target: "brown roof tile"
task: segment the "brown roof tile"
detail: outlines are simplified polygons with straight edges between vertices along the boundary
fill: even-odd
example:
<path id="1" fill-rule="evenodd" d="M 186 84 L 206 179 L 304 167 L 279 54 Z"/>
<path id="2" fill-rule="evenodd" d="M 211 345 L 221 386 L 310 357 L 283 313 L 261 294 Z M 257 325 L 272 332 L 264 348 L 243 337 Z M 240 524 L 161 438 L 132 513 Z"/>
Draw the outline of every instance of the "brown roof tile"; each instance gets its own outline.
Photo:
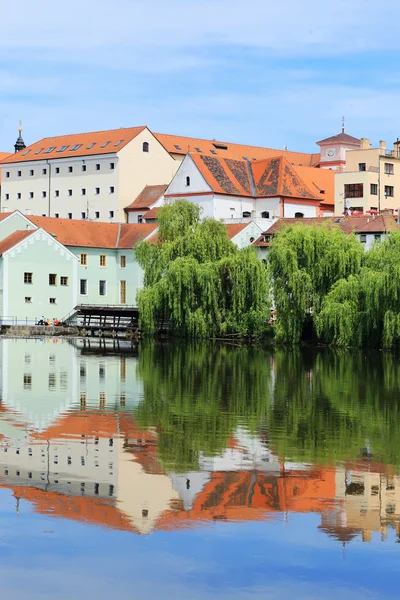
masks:
<path id="1" fill-rule="evenodd" d="M 143 215 L 143 219 L 149 220 L 150 219 L 156 219 L 158 218 L 158 214 L 160 210 L 161 207 L 156 207 L 151 209 L 144 214 Z"/>
<path id="2" fill-rule="evenodd" d="M 226 224 L 227 233 L 229 238 L 232 239 L 246 228 L 249 224 L 250 223 L 234 223 L 230 224 Z"/>
<path id="3" fill-rule="evenodd" d="M 341 133 L 334 136 L 329 137 L 319 141 L 317 144 L 329 143 L 340 142 L 354 144 L 360 144 L 360 139 L 354 137 L 347 134 L 343 132 L 341 132 Z"/>
<path id="4" fill-rule="evenodd" d="M 33 230 L 24 230 L 20 231 L 16 231 L 0 242 L 0 255 L 2 255 L 8 250 L 15 246 L 18 243 L 25 239 L 31 235 L 36 232 Z"/>
<path id="5" fill-rule="evenodd" d="M 37 160 L 47 160 L 69 157 L 69 158 L 103 154 L 116 153 L 129 143 L 133 139 L 147 127 L 143 126 L 141 127 L 125 128 L 95 132 L 73 134 L 46 138 L 32 144 L 25 149 L 15 154 L 10 155 L 0 162 L 1 165 Z M 51 152 L 45 153 L 49 148 L 54 148 Z"/>
<path id="6" fill-rule="evenodd" d="M 154 185 L 146 186 L 135 200 L 128 206 L 124 210 L 128 212 L 140 209 L 150 209 L 153 204 L 164 194 L 169 184 L 163 184 L 161 185 Z"/>

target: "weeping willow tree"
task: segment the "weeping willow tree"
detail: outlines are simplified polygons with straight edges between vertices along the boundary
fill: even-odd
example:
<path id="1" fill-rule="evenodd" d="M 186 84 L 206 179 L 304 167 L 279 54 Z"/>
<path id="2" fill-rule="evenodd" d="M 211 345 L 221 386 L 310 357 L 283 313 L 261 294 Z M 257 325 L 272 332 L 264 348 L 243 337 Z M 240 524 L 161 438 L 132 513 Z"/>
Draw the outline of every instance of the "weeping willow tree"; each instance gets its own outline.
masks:
<path id="1" fill-rule="evenodd" d="M 159 234 L 156 244 L 143 242 L 136 248 L 136 259 L 144 271 L 144 288 L 138 295 L 141 329 L 148 334 L 154 334 L 162 324 L 168 323 L 171 333 L 178 336 L 199 337 L 204 338 L 237 332 L 241 335 L 261 335 L 267 327 L 269 312 L 267 272 L 263 264 L 258 259 L 254 248 L 238 249 L 229 238 L 225 226 L 214 219 L 200 220 L 200 210 L 198 206 L 183 200 L 161 208 L 159 215 Z"/>
<path id="2" fill-rule="evenodd" d="M 363 248 L 353 235 L 347 235 L 337 227 L 328 228 L 325 224 L 312 226 L 300 224 L 295 226 L 289 226 L 276 235 L 268 256 L 269 270 L 271 276 L 273 297 L 278 317 L 275 327 L 275 334 L 278 341 L 298 344 L 307 318 L 315 319 L 320 312 L 323 299 L 335 282 L 359 272 L 363 258 Z"/>
<path id="3" fill-rule="evenodd" d="M 400 346 L 400 232 L 395 231 L 381 243 L 376 243 L 366 255 L 365 263 L 359 273 L 337 282 L 323 300 L 321 310 L 316 320 L 317 329 L 320 336 L 327 342 L 342 346 L 364 346 L 394 348 Z"/>

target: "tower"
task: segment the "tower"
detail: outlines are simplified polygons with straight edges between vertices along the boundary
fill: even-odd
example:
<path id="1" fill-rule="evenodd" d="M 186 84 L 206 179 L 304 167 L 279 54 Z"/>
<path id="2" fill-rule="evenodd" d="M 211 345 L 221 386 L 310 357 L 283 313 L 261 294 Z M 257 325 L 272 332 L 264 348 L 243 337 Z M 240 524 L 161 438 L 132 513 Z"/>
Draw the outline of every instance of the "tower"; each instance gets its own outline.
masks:
<path id="1" fill-rule="evenodd" d="M 19 121 L 18 136 L 18 137 L 14 146 L 15 150 L 15 154 L 16 153 L 26 148 L 26 146 L 22 137 L 22 121 Z"/>
<path id="2" fill-rule="evenodd" d="M 320 153 L 321 157 L 320 162 L 320 168 L 332 169 L 339 171 L 344 171 L 346 166 L 346 150 L 353 150 L 361 148 L 361 142 L 359 139 L 345 133 L 345 120 L 343 116 L 341 133 L 319 141 L 317 144 L 320 148 Z"/>

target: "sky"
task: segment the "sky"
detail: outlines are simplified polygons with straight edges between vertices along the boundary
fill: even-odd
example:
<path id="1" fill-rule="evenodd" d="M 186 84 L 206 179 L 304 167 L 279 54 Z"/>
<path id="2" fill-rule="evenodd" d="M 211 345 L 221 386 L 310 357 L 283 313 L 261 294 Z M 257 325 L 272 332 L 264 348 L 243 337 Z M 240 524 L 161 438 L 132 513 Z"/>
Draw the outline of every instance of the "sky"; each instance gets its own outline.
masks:
<path id="1" fill-rule="evenodd" d="M 0 151 L 13 151 L 19 119 L 23 120 L 23 137 L 27 144 L 48 136 L 113 128 L 146 125 L 153 131 L 236 142 L 301 151 L 316 151 L 315 141 L 340 132 L 342 115 L 346 120 L 346 131 L 351 135 L 370 138 L 374 145 L 382 138 L 391 144 L 400 134 L 400 38 L 398 34 L 400 4 L 399 0 L 337 0 L 330 2 L 314 0 L 135 0 L 70 0 L 66 3 L 45 0 L 21 0 L 2 11 L 3 24 L 0 39 Z"/>

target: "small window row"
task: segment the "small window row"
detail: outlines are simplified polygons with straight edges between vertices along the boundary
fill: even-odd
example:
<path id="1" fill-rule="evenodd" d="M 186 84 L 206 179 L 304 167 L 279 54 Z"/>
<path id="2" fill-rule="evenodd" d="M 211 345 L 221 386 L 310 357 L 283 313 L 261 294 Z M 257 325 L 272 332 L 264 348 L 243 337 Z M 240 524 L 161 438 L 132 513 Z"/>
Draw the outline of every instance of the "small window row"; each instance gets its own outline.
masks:
<path id="1" fill-rule="evenodd" d="M 33 282 L 33 273 L 31 272 L 25 272 L 24 275 L 24 283 L 27 284 L 32 284 Z M 58 284 L 58 278 L 57 274 L 49 274 L 49 285 L 53 286 L 57 286 Z M 68 286 L 68 276 L 60 276 L 59 280 L 61 286 Z"/>
<path id="2" fill-rule="evenodd" d="M 57 166 L 53 168 L 52 174 L 61 174 L 61 167 Z M 41 168 L 41 176 L 47 176 L 48 168 Z M 67 173 L 74 173 L 74 166 L 69 165 L 67 168 Z M 115 170 L 115 162 L 109 162 L 109 170 Z M 101 171 L 101 163 L 95 163 L 95 171 Z M 87 172 L 87 164 L 81 164 L 81 172 Z M 29 169 L 29 177 L 35 176 L 35 169 Z M 6 170 L 5 174 L 5 178 L 10 178 L 11 172 Z M 17 170 L 17 177 L 22 177 L 22 170 Z"/>
<path id="3" fill-rule="evenodd" d="M 94 187 L 94 195 L 101 195 L 101 187 Z M 115 186 L 109 186 L 109 194 L 115 194 Z M 80 193 L 82 195 L 87 195 L 87 188 L 81 188 Z M 35 192 L 31 191 L 29 193 L 29 199 L 35 199 Z M 60 190 L 56 189 L 54 192 L 54 197 L 60 197 Z M 73 196 L 73 189 L 67 189 L 67 196 Z M 41 198 L 47 198 L 47 191 L 41 191 Z M 22 193 L 17 191 L 16 197 L 18 200 L 22 199 Z M 10 200 L 10 193 L 5 193 L 4 198 L 6 200 Z"/>
<path id="4" fill-rule="evenodd" d="M 88 263 L 89 257 L 87 253 L 81 253 L 80 256 L 80 265 L 83 266 L 88 266 Z M 106 267 L 107 265 L 107 255 L 103 254 L 99 254 L 99 266 L 102 267 Z M 120 267 L 125 269 L 126 265 L 126 255 L 120 255 Z"/>

